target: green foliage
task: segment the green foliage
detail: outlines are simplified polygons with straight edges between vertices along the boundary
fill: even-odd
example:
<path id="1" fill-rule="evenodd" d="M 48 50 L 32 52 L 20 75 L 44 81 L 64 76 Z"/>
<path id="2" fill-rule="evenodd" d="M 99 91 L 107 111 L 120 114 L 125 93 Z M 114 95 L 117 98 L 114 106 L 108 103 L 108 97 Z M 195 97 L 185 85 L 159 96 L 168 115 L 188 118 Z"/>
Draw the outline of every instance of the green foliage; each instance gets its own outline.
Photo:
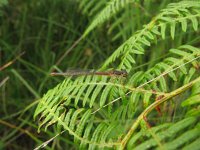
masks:
<path id="1" fill-rule="evenodd" d="M 8 1 L 6 0 L 1 0 L 0 3 L 0 7 L 8 4 Z"/>
<path id="2" fill-rule="evenodd" d="M 78 12 L 78 6 L 76 1 L 66 0 L 57 0 L 53 1 L 47 0 L 32 1 L 28 0 L 12 0 L 7 3 L 5 3 L 0 8 L 1 13 L 0 18 L 0 99 L 0 131 L 1 137 L 0 141 L 1 149 L 34 149 L 39 144 L 55 135 L 57 131 L 53 130 L 45 132 L 42 136 L 37 134 L 37 127 L 33 118 L 34 110 L 39 98 L 50 88 L 54 87 L 62 79 L 52 78 L 49 74 L 53 68 L 56 68 L 56 62 L 78 37 L 82 35 L 82 30 L 86 28 L 85 20 L 88 19 Z M 92 66 L 91 65 L 92 58 L 96 58 L 96 57 L 100 51 L 90 52 L 94 48 L 98 48 L 98 42 L 95 44 L 91 44 L 90 40 L 86 40 L 76 47 L 76 50 L 71 53 L 69 58 L 61 63 L 57 68 L 71 67 L 75 67 L 79 66 L 80 68 Z M 77 147 L 74 143 L 70 142 L 70 139 L 59 137 L 54 146 L 46 147 L 48 149 L 55 149 L 59 148 L 61 142 L 63 146 Z M 89 55 L 84 54 L 89 48 Z M 4 0 L 0 0 L 0 3 L 7 2 Z M 82 58 L 79 64 L 76 62 Z"/>
<path id="3" fill-rule="evenodd" d="M 69 0 L 41 0 L 37 1 L 23 0 L 0 0 L 0 115 L 0 149 L 32 149 L 36 148 L 55 149 L 107 149 L 199 149 L 200 131 L 199 133 L 200 95 L 200 49 L 199 45 L 200 41 L 200 4 L 199 0 L 184 1 L 172 0 Z M 86 76 L 62 77 L 50 76 L 51 72 L 63 72 L 68 69 L 91 69 L 101 71 L 119 70 L 126 69 L 128 77 L 108 76 Z M 37 105 L 36 109 L 32 107 Z"/>
<path id="4" fill-rule="evenodd" d="M 8 1 L 6 0 L 1 0 L 0 3 L 0 17 L 2 14 L 1 8 L 6 5 L 8 5 Z"/>
<path id="5" fill-rule="evenodd" d="M 194 3 L 188 2 L 181 2 L 177 4 L 171 4 L 152 20 L 149 24 L 145 25 L 143 29 L 139 31 L 138 31 L 120 46 L 106 61 L 103 66 L 103 68 L 107 67 L 109 64 L 119 59 L 120 60 L 120 64 L 118 66 L 119 69 L 123 69 L 130 70 L 135 62 L 136 62 L 134 58 L 136 56 L 134 55 L 139 55 L 144 54 L 145 50 L 144 49 L 145 46 L 149 46 L 159 38 L 162 37 L 164 40 L 167 27 L 170 28 L 170 34 L 172 38 L 173 39 L 174 39 L 176 26 L 180 23 L 183 31 L 186 32 L 187 28 L 187 22 L 190 20 L 195 31 L 197 30 L 198 24 L 197 18 L 199 18 L 199 13 L 200 3 L 198 2 Z"/>
<path id="6" fill-rule="evenodd" d="M 191 96 L 184 101 L 182 102 L 181 106 L 184 107 L 188 108 L 186 115 L 187 116 L 199 116 L 200 112 L 200 105 L 199 107 L 200 99 L 200 82 L 197 82 L 193 87 L 192 89 Z"/>
<path id="7" fill-rule="evenodd" d="M 68 77 L 54 88 L 48 91 L 41 99 L 35 111 L 34 118 L 39 117 L 39 132 L 42 127 L 46 129 L 51 125 L 55 124 L 63 129 L 68 131 L 74 138 L 74 143 L 78 144 L 80 149 L 110 149 L 114 148 L 123 149 L 150 149 L 155 148 L 159 149 L 196 148 L 198 143 L 195 141 L 189 144 L 193 139 L 199 139 L 200 135 L 198 121 L 199 109 L 199 85 L 200 81 L 199 72 L 199 68 L 200 48 L 191 45 L 192 41 L 197 39 L 194 37 L 187 41 L 182 40 L 178 41 L 175 36 L 181 37 L 184 32 L 189 35 L 199 33 L 200 7 L 200 2 L 196 1 L 182 1 L 177 3 L 171 3 L 158 14 L 147 24 L 141 29 L 137 31 L 115 50 L 99 70 L 106 70 L 113 66 L 118 69 L 126 69 L 130 75 L 126 79 L 112 78 L 104 76 L 94 76 Z M 88 28 L 84 32 L 83 37 L 110 18 L 125 8 L 126 5 L 131 5 L 130 1 L 122 1 L 117 0 L 110 1 L 94 19 Z M 147 71 L 137 70 L 134 64 L 145 64 L 146 60 L 142 56 L 153 54 L 157 57 L 164 52 L 168 54 L 163 58 L 159 58 L 156 63 L 147 63 Z M 88 14 L 90 8 L 96 9 L 102 6 L 104 2 L 98 3 L 96 1 L 89 3 L 82 12 Z M 173 99 L 179 108 L 180 100 L 183 107 L 188 108 L 187 113 L 180 114 L 170 102 Z M 177 40 L 179 44 L 169 45 L 169 50 L 166 47 L 156 50 L 156 46 L 160 44 L 162 46 L 161 42 L 168 42 L 169 38 L 172 42 Z M 150 118 L 151 122 L 155 127 L 149 129 L 145 127 L 144 118 L 151 114 Z M 163 123 L 165 117 L 169 119 L 176 117 L 180 119 L 175 119 L 173 123 Z M 167 111 L 177 111 L 173 117 Z M 161 113 L 164 117 L 157 117 L 153 120 L 157 113 Z M 79 3 L 82 9 L 87 0 Z M 96 7 L 92 7 L 95 2 L 97 3 Z M 139 126 L 143 121 L 143 126 Z M 138 134 L 135 129 L 139 130 Z"/>
<path id="8" fill-rule="evenodd" d="M 126 5 L 130 3 L 130 1 L 133 1 L 131 0 L 122 0 L 124 1 L 118 0 L 111 0 L 107 5 L 95 18 L 95 19 L 91 24 L 86 30 L 83 35 L 83 37 L 84 37 L 92 31 L 96 26 L 105 22 L 106 21 L 115 14 Z M 88 4 L 87 6 L 89 6 Z"/>
<path id="9" fill-rule="evenodd" d="M 193 148 L 197 147 L 197 143 L 193 144 L 193 142 L 191 145 L 191 142 L 199 137 L 200 127 L 199 129 L 199 124 L 196 118 L 192 117 L 188 117 L 176 123 L 167 124 L 163 124 L 152 128 L 144 135 L 141 131 L 135 134 L 130 140 L 128 144 L 127 149 L 132 149 L 132 146 L 133 148 L 138 150 L 143 149 L 178 149 L 184 145 L 187 145 L 187 147 L 191 147 Z M 152 132 L 155 134 L 157 139 L 152 139 Z M 161 143 L 162 143 L 162 147 L 159 147 L 157 140 Z M 144 141 L 141 144 L 140 140 Z"/>

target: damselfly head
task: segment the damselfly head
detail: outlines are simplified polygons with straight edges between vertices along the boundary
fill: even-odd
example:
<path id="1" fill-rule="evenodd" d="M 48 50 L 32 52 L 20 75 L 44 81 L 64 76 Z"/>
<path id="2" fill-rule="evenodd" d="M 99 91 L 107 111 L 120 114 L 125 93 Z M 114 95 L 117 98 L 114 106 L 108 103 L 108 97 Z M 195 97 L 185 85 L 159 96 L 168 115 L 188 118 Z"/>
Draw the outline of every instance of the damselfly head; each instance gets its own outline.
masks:
<path id="1" fill-rule="evenodd" d="M 125 77 L 128 75 L 127 71 L 123 69 L 120 71 L 122 72 L 122 76 Z"/>
<path id="2" fill-rule="evenodd" d="M 115 70 L 114 69 L 113 74 L 120 76 L 126 77 L 128 74 L 126 70 L 121 70 L 119 71 Z"/>

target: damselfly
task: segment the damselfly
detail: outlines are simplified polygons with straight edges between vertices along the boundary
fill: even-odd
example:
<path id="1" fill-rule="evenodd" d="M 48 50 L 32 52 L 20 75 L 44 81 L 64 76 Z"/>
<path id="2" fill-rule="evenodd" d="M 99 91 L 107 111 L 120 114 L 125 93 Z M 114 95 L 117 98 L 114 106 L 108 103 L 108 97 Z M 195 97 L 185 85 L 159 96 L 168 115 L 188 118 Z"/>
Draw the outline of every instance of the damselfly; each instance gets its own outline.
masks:
<path id="1" fill-rule="evenodd" d="M 73 76 L 88 75 L 92 75 L 107 76 L 119 76 L 126 77 L 128 74 L 126 70 L 118 70 L 102 71 L 98 71 L 84 70 L 78 71 L 80 70 L 71 70 L 63 73 L 53 72 L 50 74 L 53 76 Z"/>

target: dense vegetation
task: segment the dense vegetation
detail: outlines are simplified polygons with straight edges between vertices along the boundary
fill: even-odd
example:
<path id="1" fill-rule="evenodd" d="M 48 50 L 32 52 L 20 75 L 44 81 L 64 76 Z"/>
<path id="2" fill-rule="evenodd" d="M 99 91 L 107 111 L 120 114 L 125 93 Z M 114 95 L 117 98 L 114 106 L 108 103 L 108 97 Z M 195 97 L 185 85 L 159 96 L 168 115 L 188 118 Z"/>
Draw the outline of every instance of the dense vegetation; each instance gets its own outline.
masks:
<path id="1" fill-rule="evenodd" d="M 200 35 L 200 2 L 196 0 L 185 1 L 171 0 L 82 0 L 44 0 L 32 1 L 26 0 L 22 1 L 18 0 L 0 0 L 0 7 L 0 99 L 1 103 L 0 115 L 0 149 L 29 149 L 45 147 L 47 149 L 149 149 L 198 149 L 200 141 L 200 126 L 199 122 L 200 112 Z M 100 71 L 125 70 L 129 74 L 125 77 L 107 76 L 87 76 L 61 77 L 51 76 L 50 72 L 64 72 L 69 69 L 94 69 Z"/>

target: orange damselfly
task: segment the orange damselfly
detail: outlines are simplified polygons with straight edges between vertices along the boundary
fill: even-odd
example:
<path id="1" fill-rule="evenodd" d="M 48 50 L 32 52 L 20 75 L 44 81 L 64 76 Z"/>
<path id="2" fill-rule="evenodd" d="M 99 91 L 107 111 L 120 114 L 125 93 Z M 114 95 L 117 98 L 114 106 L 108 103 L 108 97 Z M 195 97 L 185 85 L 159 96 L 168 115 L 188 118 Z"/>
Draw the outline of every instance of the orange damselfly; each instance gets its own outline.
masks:
<path id="1" fill-rule="evenodd" d="M 126 77 L 128 74 L 126 70 L 117 70 L 103 71 L 99 71 L 83 70 L 69 70 L 69 71 L 62 73 L 56 72 L 52 72 L 51 75 L 54 76 L 73 76 L 88 75 L 92 75 L 107 76 L 119 76 Z"/>

